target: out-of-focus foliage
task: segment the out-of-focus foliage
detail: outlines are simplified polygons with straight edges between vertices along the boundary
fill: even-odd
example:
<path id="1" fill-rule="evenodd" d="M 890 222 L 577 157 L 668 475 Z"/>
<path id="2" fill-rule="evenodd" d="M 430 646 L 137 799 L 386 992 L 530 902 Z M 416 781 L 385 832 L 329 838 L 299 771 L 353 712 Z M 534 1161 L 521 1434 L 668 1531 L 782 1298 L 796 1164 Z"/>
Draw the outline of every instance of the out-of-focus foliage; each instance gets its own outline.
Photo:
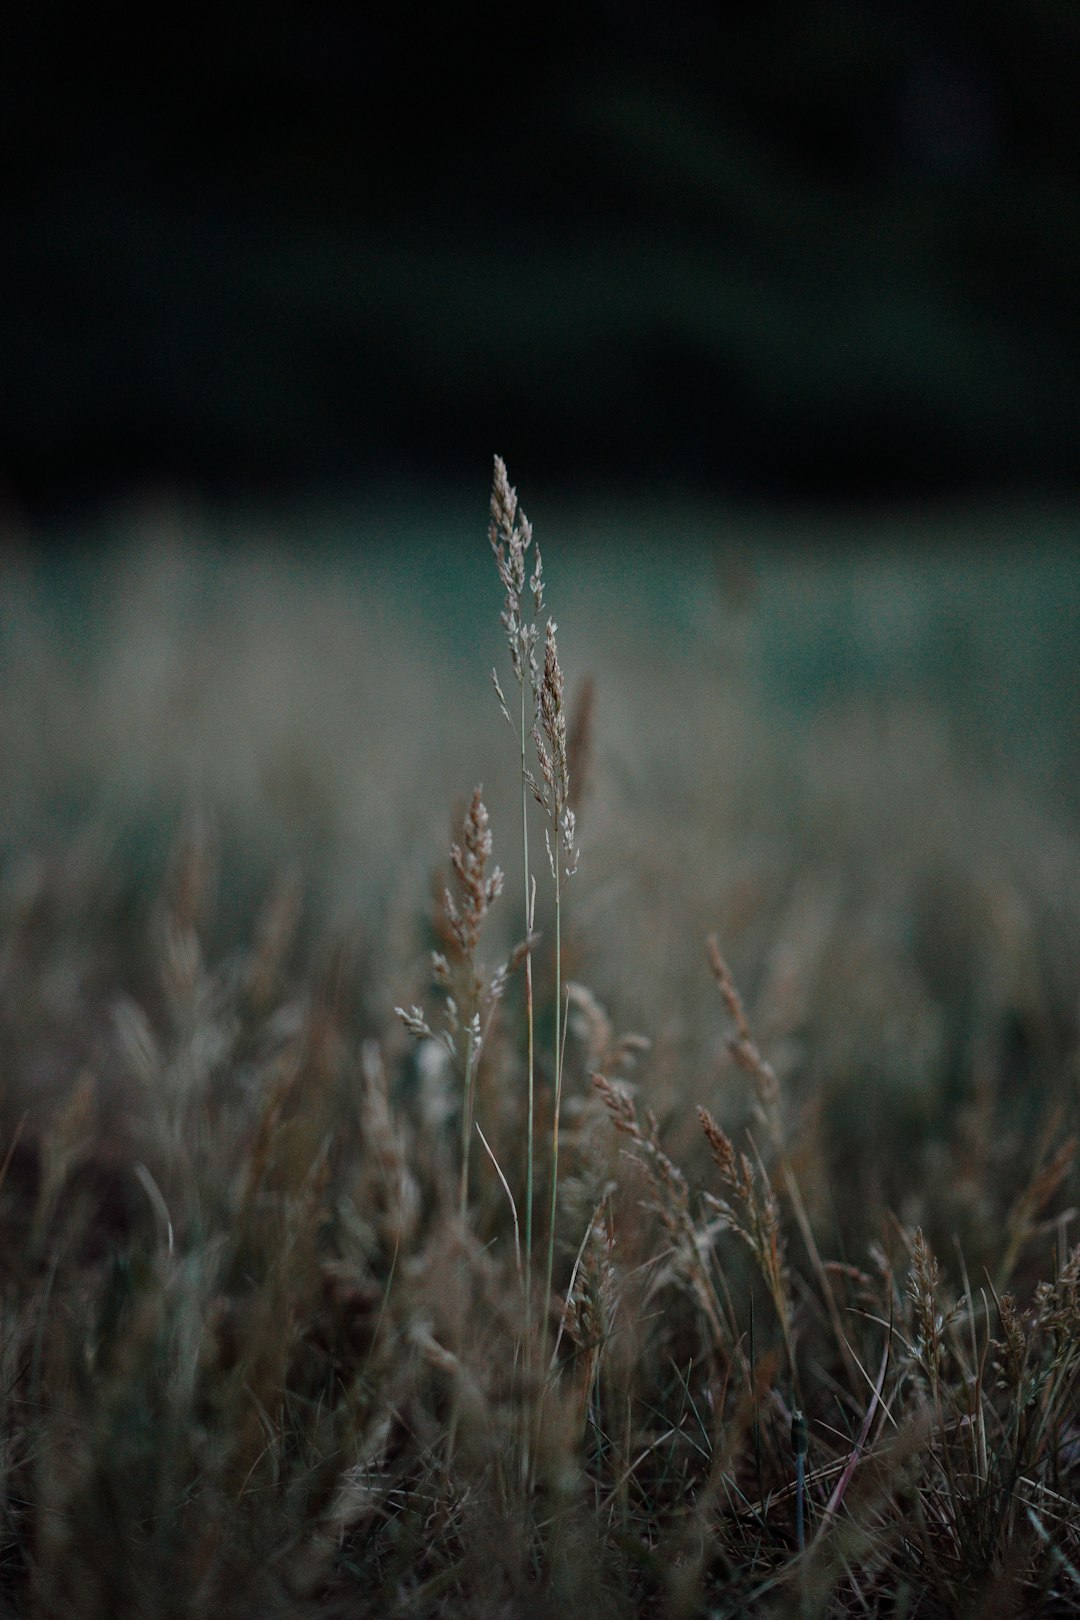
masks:
<path id="1" fill-rule="evenodd" d="M 564 556 L 557 522 L 541 531 L 567 689 L 580 868 L 561 899 L 567 1023 L 553 1283 L 525 1302 L 520 1264 L 526 1057 L 520 973 L 495 1002 L 470 1082 L 477 1128 L 464 1217 L 459 1209 L 461 1046 L 411 1038 L 392 1008 L 417 1006 L 414 1028 L 463 1030 L 445 994 L 471 982 L 475 929 L 448 929 L 451 838 L 493 846 L 508 879 L 483 925 L 489 968 L 520 939 L 519 762 L 484 671 L 505 654 L 500 587 L 481 536 L 469 561 L 399 526 L 394 548 L 319 562 L 151 518 L 112 556 L 4 564 L 0 697 L 0 1314 L 0 1602 L 7 1614 L 55 1620 L 392 1616 L 860 1614 L 1070 1612 L 1080 1567 L 1075 1412 L 1080 1253 L 1075 1246 L 1080 864 L 1074 779 L 1076 707 L 1069 635 L 1079 573 L 1064 551 L 990 563 L 964 551 L 916 564 L 906 547 L 808 564 L 759 542 L 650 551 L 603 537 L 612 514 L 578 522 L 582 545 Z M 534 946 L 538 1141 L 550 1141 L 555 1017 L 551 897 L 540 888 Z M 537 1210 L 550 1192 L 546 1147 L 537 1153 Z M 590 727 L 578 725 L 587 675 L 594 679 Z M 791 1442 L 807 1435 L 802 1489 Z"/>
<path id="2" fill-rule="evenodd" d="M 876 4 L 822 0 L 811 9 L 773 0 L 739 16 L 719 6 L 548 5 L 507 31 L 503 12 L 487 5 L 444 16 L 283 0 L 270 7 L 114 6 L 107 15 L 58 2 L 17 8 L 0 59 L 6 151 L 0 274 L 0 467 L 16 497 L 48 503 L 157 478 L 227 486 L 374 475 L 465 474 L 495 443 L 561 480 L 637 478 L 717 490 L 844 499 L 1005 485 L 1075 487 L 1074 444 L 1080 409 L 1080 150 L 1075 125 L 1080 29 L 1068 0 Z"/>

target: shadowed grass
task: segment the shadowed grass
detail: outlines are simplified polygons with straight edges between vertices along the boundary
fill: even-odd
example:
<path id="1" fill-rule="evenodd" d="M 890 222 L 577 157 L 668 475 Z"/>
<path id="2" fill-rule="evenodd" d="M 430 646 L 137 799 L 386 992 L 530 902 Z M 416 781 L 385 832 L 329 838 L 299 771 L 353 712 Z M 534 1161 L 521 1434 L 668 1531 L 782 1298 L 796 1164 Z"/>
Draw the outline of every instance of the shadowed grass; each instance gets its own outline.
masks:
<path id="1" fill-rule="evenodd" d="M 1080 1250 L 1074 1217 L 1080 865 L 1073 828 L 1016 778 L 989 776 L 925 704 L 837 705 L 794 740 L 736 654 L 750 604 L 715 610 L 733 662 L 699 671 L 642 641 L 629 665 L 604 644 L 525 646 L 509 751 L 480 683 L 446 687 L 434 647 L 371 623 L 363 642 L 333 592 L 295 595 L 254 570 L 246 610 L 184 622 L 189 566 L 175 552 L 163 585 L 123 611 L 144 636 L 73 676 L 46 626 L 20 621 L 23 662 L 0 703 L 10 817 L 0 892 L 0 1228 L 3 1238 L 1 1613 L 22 1616 L 390 1616 L 1070 1613 L 1079 1599 Z M 493 855 L 513 844 L 530 772 L 540 802 L 504 897 Z M 42 812 L 64 785 L 78 805 L 62 835 Z M 194 781 L 210 809 L 176 817 Z M 428 894 L 427 861 L 450 864 Z M 36 753 L 19 739 L 36 716 Z"/>

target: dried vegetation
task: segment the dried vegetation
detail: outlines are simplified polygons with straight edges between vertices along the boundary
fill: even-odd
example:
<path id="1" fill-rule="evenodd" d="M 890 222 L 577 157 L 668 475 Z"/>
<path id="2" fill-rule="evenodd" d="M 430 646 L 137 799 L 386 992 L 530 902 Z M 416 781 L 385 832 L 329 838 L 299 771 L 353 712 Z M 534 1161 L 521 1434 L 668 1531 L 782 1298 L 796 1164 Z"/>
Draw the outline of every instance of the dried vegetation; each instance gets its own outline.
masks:
<path id="1" fill-rule="evenodd" d="M 0 900 L 0 1229 L 3 1234 L 0 1615 L 65 1620 L 135 1617 L 440 1617 L 1069 1614 L 1080 1608 L 1080 1247 L 1074 1199 L 1080 894 L 1075 847 L 1020 798 L 964 772 L 922 716 L 890 714 L 872 738 L 856 716 L 791 761 L 731 686 L 683 680 L 678 721 L 699 739 L 693 758 L 643 792 L 651 738 L 664 751 L 663 697 L 636 690 L 622 718 L 634 740 L 622 763 L 603 752 L 604 687 L 565 680 L 533 535 L 497 462 L 491 527 L 512 676 L 495 682 L 512 737 L 483 762 L 509 780 L 490 819 L 479 787 L 466 802 L 432 906 L 415 880 L 370 882 L 360 923 L 332 895 L 356 826 L 317 876 L 286 868 L 255 907 L 247 897 L 279 852 L 253 813 L 246 847 L 230 808 L 187 820 L 169 855 L 97 829 L 60 835 L 11 823 Z M 8 689 L 2 733 L 22 770 L 15 714 L 69 724 L 65 759 L 84 761 L 73 705 L 97 740 L 126 723 L 30 637 L 31 678 Z M 368 823 L 385 872 L 397 791 L 432 792 L 409 776 L 404 715 L 382 746 L 362 715 L 372 788 Z M 360 788 L 281 767 L 272 791 L 294 807 L 314 863 L 312 825 Z M 204 688 L 180 689 L 168 725 L 185 736 L 215 731 Z M 349 633 L 314 615 L 331 669 L 343 669 Z M 740 833 L 712 799 L 728 780 L 733 804 L 757 806 Z M 250 734 L 233 721 L 243 768 L 258 776 Z M 405 675 L 383 670 L 381 687 L 404 710 Z M 324 755 L 328 770 L 344 771 L 330 720 Z M 442 727 L 477 725 L 445 702 Z"/>

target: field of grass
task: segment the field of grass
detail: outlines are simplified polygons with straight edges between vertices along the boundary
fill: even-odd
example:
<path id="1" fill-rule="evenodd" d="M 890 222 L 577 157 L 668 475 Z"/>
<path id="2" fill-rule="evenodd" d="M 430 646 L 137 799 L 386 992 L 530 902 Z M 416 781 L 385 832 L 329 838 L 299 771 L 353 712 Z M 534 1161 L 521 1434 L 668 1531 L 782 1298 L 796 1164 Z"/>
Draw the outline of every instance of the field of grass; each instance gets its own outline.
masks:
<path id="1" fill-rule="evenodd" d="M 483 512 L 374 517 L 361 550 L 340 515 L 288 534 L 151 512 L 120 521 L 108 547 L 43 555 L 10 546 L 0 566 L 0 1388 L 0 1618 L 617 1617 L 1067 1615 L 1080 1609 L 1080 1237 L 1074 1152 L 1080 1073 L 1079 569 L 1064 522 L 966 519 L 927 535 L 781 535 L 705 514 L 536 513 L 545 580 L 537 605 L 520 511 L 496 479 L 494 556 Z"/>

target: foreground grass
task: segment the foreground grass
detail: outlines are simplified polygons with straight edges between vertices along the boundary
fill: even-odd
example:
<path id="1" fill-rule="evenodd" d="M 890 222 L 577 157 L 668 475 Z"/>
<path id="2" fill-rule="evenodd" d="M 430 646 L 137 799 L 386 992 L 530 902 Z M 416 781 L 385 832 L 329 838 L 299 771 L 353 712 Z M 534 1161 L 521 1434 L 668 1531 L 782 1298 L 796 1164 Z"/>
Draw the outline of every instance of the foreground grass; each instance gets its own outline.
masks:
<path id="1" fill-rule="evenodd" d="M 366 781 L 353 783 L 335 745 L 277 759 L 268 792 L 295 819 L 322 880 L 285 868 L 247 790 L 215 816 L 149 835 L 110 798 L 89 830 L 9 832 L 0 917 L 3 1502 L 0 1613 L 33 1616 L 975 1614 L 1074 1613 L 1080 1601 L 1077 1398 L 1080 1261 L 1074 1215 L 1080 890 L 1075 842 L 1020 788 L 976 770 L 922 706 L 858 706 L 792 740 L 734 675 L 638 662 L 631 698 L 607 713 L 622 752 L 606 753 L 587 685 L 562 673 L 563 632 L 548 634 L 519 510 L 504 480 L 494 506 L 504 579 L 490 572 L 491 622 L 502 602 L 511 663 L 501 681 L 512 734 L 480 760 L 468 738 L 499 706 L 464 683 L 425 739 L 427 780 L 409 777 L 406 668 L 380 668 L 381 720 L 356 703 Z M 35 685 L 65 692 L 64 772 L 134 724 L 152 775 L 155 726 L 130 715 L 149 684 L 124 682 L 88 729 L 55 658 L 31 637 L 25 651 Z M 452 853 L 432 899 L 387 855 L 394 836 L 418 839 L 415 799 L 476 764 L 491 791 L 457 780 Z M 248 790 L 264 769 L 251 733 L 179 685 L 166 706 L 173 731 L 229 751 Z M 334 824 L 344 802 L 373 868 L 342 918 Z M 308 617 L 332 676 L 358 653 L 322 599 Z M 13 824 L 61 780 L 46 748 L 41 781 L 8 782 Z M 268 658 L 248 678 L 287 707 L 304 677 Z M 144 674 L 162 630 L 148 624 Z"/>

